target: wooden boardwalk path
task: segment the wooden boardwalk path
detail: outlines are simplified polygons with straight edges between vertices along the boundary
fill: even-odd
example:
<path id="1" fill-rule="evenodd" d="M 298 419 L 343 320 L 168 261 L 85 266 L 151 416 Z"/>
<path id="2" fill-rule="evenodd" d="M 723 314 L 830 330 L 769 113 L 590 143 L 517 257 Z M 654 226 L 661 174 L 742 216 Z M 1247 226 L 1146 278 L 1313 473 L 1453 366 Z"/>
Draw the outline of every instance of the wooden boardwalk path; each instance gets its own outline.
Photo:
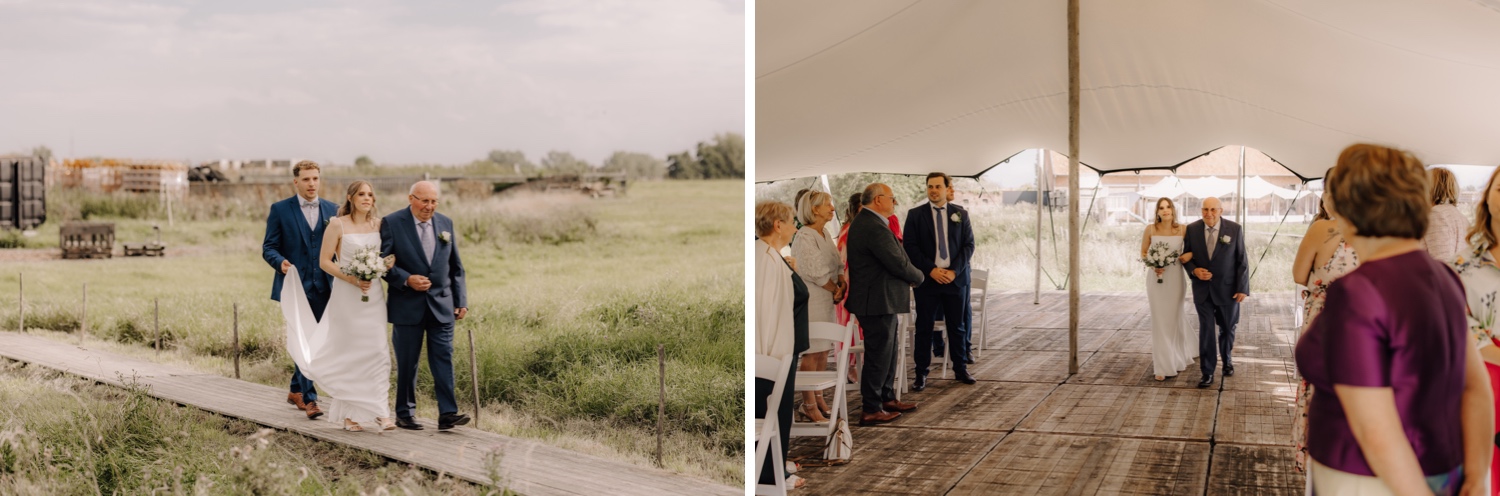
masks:
<path id="1" fill-rule="evenodd" d="M 148 394 L 154 397 L 326 441 L 364 449 L 393 460 L 414 465 L 482 485 L 491 482 L 485 463 L 488 453 L 501 453 L 499 472 L 501 484 L 523 495 L 589 495 L 610 494 L 656 496 L 672 494 L 695 495 L 743 495 L 743 489 L 708 482 L 669 472 L 596 457 L 546 445 L 463 427 L 439 433 L 434 420 L 419 419 L 428 429 L 421 431 L 394 430 L 383 434 L 347 432 L 330 422 L 308 420 L 284 402 L 286 390 L 209 374 L 203 374 L 38 337 L 10 332 L 0 332 L 0 356 L 57 370 L 107 384 L 119 386 L 134 384 L 148 388 Z"/>
<path id="2" fill-rule="evenodd" d="M 1145 293 L 1090 293 L 1081 301 L 1079 373 L 1070 377 L 1067 371 L 1067 293 L 1044 293 L 1036 306 L 1031 292 L 994 293 L 988 301 L 988 345 L 969 370 L 980 381 L 972 386 L 941 378 L 940 370 L 933 370 L 926 391 L 904 393 L 901 400 L 920 403 L 919 409 L 890 424 L 870 427 L 851 426 L 856 451 L 848 464 L 821 467 L 822 439 L 794 438 L 791 456 L 807 464 L 801 474 L 809 483 L 801 495 L 877 494 L 988 494 L 1301 495 L 1305 477 L 1294 469 L 1291 436 L 1294 409 L 1293 304 L 1291 293 L 1253 296 L 1243 304 L 1235 348 L 1236 375 L 1227 379 L 1218 373 L 1213 388 L 1196 389 L 1201 376 L 1196 361 L 1176 377 L 1159 383 L 1152 376 L 1149 308 Z M 852 412 L 859 412 L 859 390 L 852 387 L 848 402 Z M 1190 322 L 1197 322 L 1189 303 Z"/>

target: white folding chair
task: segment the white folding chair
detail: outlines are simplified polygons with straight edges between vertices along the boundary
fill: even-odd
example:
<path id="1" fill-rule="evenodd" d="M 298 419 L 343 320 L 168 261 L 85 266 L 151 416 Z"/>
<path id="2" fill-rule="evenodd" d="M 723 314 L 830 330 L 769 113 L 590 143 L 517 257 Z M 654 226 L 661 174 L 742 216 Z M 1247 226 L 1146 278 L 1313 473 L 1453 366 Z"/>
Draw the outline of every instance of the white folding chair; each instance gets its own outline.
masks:
<path id="1" fill-rule="evenodd" d="M 975 353 L 975 358 L 979 357 L 985 345 L 987 321 L 987 315 L 985 311 L 985 302 L 987 298 L 987 289 L 988 271 L 984 269 L 971 269 L 971 277 L 969 294 L 971 311 L 979 314 L 977 329 L 970 329 L 971 336 L 977 336 L 978 341 Z"/>
<path id="2" fill-rule="evenodd" d="M 788 357 L 780 358 L 767 355 L 756 355 L 755 373 L 757 378 L 774 381 L 773 389 L 767 400 L 767 408 L 765 416 L 755 420 L 756 439 L 755 470 L 749 477 L 758 479 L 767 462 L 773 465 L 774 484 L 756 484 L 755 495 L 786 496 L 786 475 L 785 461 L 781 452 L 778 418 L 778 412 L 792 360 Z"/>
<path id="3" fill-rule="evenodd" d="M 831 460 L 835 459 L 846 460 L 852 455 L 852 439 L 848 426 L 848 402 L 845 376 L 849 365 L 849 352 L 838 352 L 834 370 L 816 371 L 797 371 L 793 389 L 798 392 L 817 392 L 832 389 L 834 393 L 829 418 L 824 422 L 795 422 L 791 429 L 791 437 L 820 437 L 826 439 L 825 459 Z M 811 322 L 809 328 L 809 350 L 802 355 L 804 360 L 826 360 L 827 352 L 835 350 L 846 350 L 851 347 L 857 324 L 852 322 L 848 325 L 825 322 Z"/>

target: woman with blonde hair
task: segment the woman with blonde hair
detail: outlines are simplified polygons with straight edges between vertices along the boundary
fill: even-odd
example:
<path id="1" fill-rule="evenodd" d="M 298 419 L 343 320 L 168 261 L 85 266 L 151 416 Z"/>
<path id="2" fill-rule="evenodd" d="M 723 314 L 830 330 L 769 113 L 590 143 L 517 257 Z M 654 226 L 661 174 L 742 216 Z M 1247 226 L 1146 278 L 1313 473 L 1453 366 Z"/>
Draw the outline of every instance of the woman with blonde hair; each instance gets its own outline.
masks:
<path id="1" fill-rule="evenodd" d="M 1191 363 L 1198 347 L 1197 340 L 1188 338 L 1197 331 L 1187 322 L 1185 298 L 1187 285 L 1185 272 L 1175 265 L 1191 260 L 1192 253 L 1185 253 L 1183 244 L 1186 228 L 1176 215 L 1175 204 L 1171 198 L 1163 197 L 1156 201 L 1154 222 L 1145 227 L 1141 244 L 1141 259 L 1147 261 L 1146 287 L 1152 326 L 1152 358 L 1155 380 L 1160 381 L 1174 377 Z M 1172 265 L 1157 267 L 1150 265 L 1151 258 L 1170 255 Z"/>
<path id="2" fill-rule="evenodd" d="M 797 273 L 809 289 L 808 322 L 836 322 L 834 302 L 842 299 L 847 284 L 842 275 L 839 253 L 835 241 L 826 234 L 824 226 L 835 217 L 831 194 L 820 191 L 810 191 L 801 197 L 798 207 L 798 216 L 802 226 L 797 232 L 796 242 L 792 247 L 792 254 L 798 262 Z M 820 393 L 806 390 L 803 394 L 803 403 L 798 415 L 812 422 L 826 422 L 830 409 Z M 827 367 L 826 353 L 814 353 L 804 360 L 799 371 L 824 371 Z"/>
<path id="3" fill-rule="evenodd" d="M 1446 168 L 1434 167 L 1428 171 L 1431 183 L 1430 193 L 1432 205 L 1428 226 L 1421 241 L 1423 247 L 1436 259 L 1445 263 L 1451 263 L 1459 254 L 1461 248 L 1465 247 L 1465 232 L 1471 230 L 1468 221 L 1456 206 L 1457 202 L 1457 182 L 1454 174 Z"/>
<path id="4" fill-rule="evenodd" d="M 763 201 L 756 204 L 754 245 L 756 278 L 755 293 L 756 326 L 755 331 L 756 354 L 784 357 L 792 362 L 782 398 L 768 398 L 774 386 L 772 381 L 755 379 L 755 406 L 757 418 L 764 418 L 769 408 L 777 408 L 783 461 L 789 446 L 792 417 L 792 404 L 797 357 L 809 348 L 808 313 L 808 287 L 795 272 L 796 259 L 784 259 L 779 253 L 790 241 L 796 231 L 791 207 L 781 202 Z M 774 468 L 768 464 L 759 477 L 760 484 L 774 484 Z M 796 489 L 806 483 L 801 477 L 788 476 L 787 487 Z M 789 469 L 795 465 L 788 461 Z"/>
<path id="5" fill-rule="evenodd" d="M 1411 153 L 1377 145 L 1357 144 L 1346 148 L 1325 180 L 1329 212 L 1360 259 L 1359 267 L 1329 284 L 1325 306 L 1296 344 L 1296 367 L 1314 388 L 1308 416 L 1312 482 L 1314 494 L 1475 494 L 1482 489 L 1493 449 L 1494 409 L 1488 375 L 1469 334 L 1462 286 L 1457 274 L 1419 248 L 1431 207 L 1426 170 Z"/>
<path id="6" fill-rule="evenodd" d="M 1495 323 L 1498 316 L 1496 298 L 1500 291 L 1500 268 L 1496 265 L 1500 257 L 1500 220 L 1500 185 L 1496 182 L 1500 174 L 1500 169 L 1496 169 L 1486 185 L 1475 212 L 1476 221 L 1466 236 L 1470 244 L 1455 261 L 1455 267 L 1467 293 L 1468 321 L 1470 336 L 1479 353 L 1489 377 L 1491 390 L 1497 400 L 1496 407 L 1500 406 L 1500 369 L 1500 341 L 1496 341 Z M 1492 494 L 1500 494 L 1500 450 L 1493 451 L 1490 478 Z M 1495 430 L 1500 432 L 1500 422 Z"/>

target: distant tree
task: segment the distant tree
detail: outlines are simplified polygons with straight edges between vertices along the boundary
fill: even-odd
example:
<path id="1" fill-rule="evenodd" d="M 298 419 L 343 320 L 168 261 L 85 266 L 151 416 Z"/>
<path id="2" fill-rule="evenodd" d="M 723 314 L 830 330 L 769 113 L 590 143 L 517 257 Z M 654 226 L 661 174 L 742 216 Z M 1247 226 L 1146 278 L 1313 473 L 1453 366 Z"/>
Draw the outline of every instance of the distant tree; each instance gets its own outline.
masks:
<path id="1" fill-rule="evenodd" d="M 690 179 L 702 179 L 703 175 L 701 166 L 688 150 L 668 156 L 668 177 L 681 180 Z"/>
<path id="2" fill-rule="evenodd" d="M 714 137 L 714 143 L 699 142 L 697 152 L 697 159 L 700 163 L 704 178 L 745 178 L 745 148 L 743 136 L 735 133 L 725 133 Z"/>
<path id="3" fill-rule="evenodd" d="M 664 161 L 643 153 L 616 151 L 602 163 L 601 170 L 626 173 L 627 177 L 636 180 L 660 180 L 666 172 Z"/>
<path id="4" fill-rule="evenodd" d="M 53 156 L 53 153 L 49 147 L 42 145 L 33 148 L 32 152 L 33 156 L 40 157 L 44 163 L 50 163 Z"/>
<path id="5" fill-rule="evenodd" d="M 373 167 L 376 164 L 366 155 L 361 155 L 355 159 L 354 164 L 356 167 L 364 169 Z"/>
<path id="6" fill-rule="evenodd" d="M 556 151 L 548 151 L 548 155 L 541 160 L 541 165 L 547 174 L 552 175 L 579 175 L 588 172 L 592 169 L 591 165 L 584 161 L 575 157 L 570 152 Z"/>
<path id="7" fill-rule="evenodd" d="M 493 150 L 488 154 L 487 159 L 500 167 L 501 171 L 528 176 L 533 175 L 537 170 L 537 165 L 526 159 L 524 152 L 517 150 Z"/>

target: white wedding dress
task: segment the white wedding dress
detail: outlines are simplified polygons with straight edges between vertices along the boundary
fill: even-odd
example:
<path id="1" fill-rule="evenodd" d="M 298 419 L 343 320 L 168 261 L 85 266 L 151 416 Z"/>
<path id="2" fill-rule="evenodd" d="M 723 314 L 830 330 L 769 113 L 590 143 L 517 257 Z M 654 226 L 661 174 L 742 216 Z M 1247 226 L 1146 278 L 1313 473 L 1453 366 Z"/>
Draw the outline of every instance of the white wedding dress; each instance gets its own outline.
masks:
<path id="1" fill-rule="evenodd" d="M 390 418 L 389 394 L 391 370 L 385 297 L 379 281 L 374 281 L 369 291 L 369 302 L 361 301 L 361 289 L 343 280 L 334 279 L 329 301 L 321 321 L 315 320 L 296 269 L 291 267 L 286 275 L 281 297 L 282 310 L 287 326 L 287 349 L 302 373 L 315 383 L 320 392 L 332 398 L 325 407 L 328 411 L 327 420 L 340 424 L 347 418 L 378 430 L 377 417 Z M 342 235 L 339 260 L 346 259 L 362 248 L 381 245 L 379 232 Z"/>
<path id="2" fill-rule="evenodd" d="M 1187 320 L 1185 297 L 1186 293 L 1186 274 L 1178 263 L 1165 268 L 1160 284 L 1154 270 L 1147 268 L 1146 273 L 1146 282 L 1152 325 L 1152 359 L 1155 376 L 1174 376 L 1189 366 L 1197 355 L 1198 342 L 1194 328 Z M 1183 249 L 1183 236 L 1152 236 L 1151 245 L 1164 242 L 1174 251 L 1181 253 Z"/>

